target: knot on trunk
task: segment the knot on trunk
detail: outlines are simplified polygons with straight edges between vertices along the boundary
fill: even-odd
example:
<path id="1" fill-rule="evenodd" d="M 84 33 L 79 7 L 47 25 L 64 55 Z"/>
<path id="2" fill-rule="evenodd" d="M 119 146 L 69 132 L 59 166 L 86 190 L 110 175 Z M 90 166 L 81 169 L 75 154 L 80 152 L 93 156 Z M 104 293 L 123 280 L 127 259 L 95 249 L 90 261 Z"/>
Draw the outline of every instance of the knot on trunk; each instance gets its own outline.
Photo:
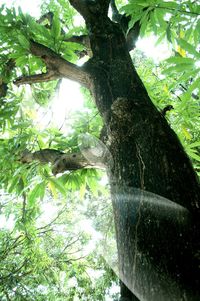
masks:
<path id="1" fill-rule="evenodd" d="M 133 121 L 133 104 L 127 98 L 119 97 L 118 97 L 114 102 L 111 107 L 111 115 L 109 127 L 111 133 L 112 139 L 122 139 L 119 137 L 123 137 L 124 140 L 126 136 L 128 138 L 132 129 Z"/>
<path id="2" fill-rule="evenodd" d="M 129 121 L 132 115 L 132 111 L 133 107 L 131 103 L 127 98 L 119 97 L 112 103 L 111 110 L 113 118 L 119 120 L 124 123 L 125 122 Z"/>

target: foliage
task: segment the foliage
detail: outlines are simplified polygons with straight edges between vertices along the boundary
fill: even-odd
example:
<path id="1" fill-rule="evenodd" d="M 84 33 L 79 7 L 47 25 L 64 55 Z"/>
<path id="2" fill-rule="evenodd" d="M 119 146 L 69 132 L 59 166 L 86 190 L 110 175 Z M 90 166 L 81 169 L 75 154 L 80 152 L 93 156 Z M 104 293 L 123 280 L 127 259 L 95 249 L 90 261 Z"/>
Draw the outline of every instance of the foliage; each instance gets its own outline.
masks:
<path id="1" fill-rule="evenodd" d="M 176 70 L 176 75 L 172 76 L 167 70 L 167 63 L 171 58 L 164 62 L 162 62 L 156 66 L 152 59 L 147 59 L 138 49 L 133 55 L 133 59 L 138 72 L 144 83 L 151 98 L 160 111 L 168 105 L 172 105 L 174 109 L 168 112 L 166 118 L 179 137 L 186 151 L 193 161 L 193 162 L 198 172 L 199 170 L 200 155 L 199 157 L 198 151 L 200 143 L 200 138 L 199 134 L 200 130 L 199 125 L 199 91 L 191 92 L 189 82 L 177 81 L 178 72 Z"/>
<path id="2" fill-rule="evenodd" d="M 98 259 L 95 254 L 87 256 L 87 245 L 91 237 L 80 229 L 79 223 L 81 222 L 81 209 L 78 210 L 79 216 L 72 213 L 77 210 L 76 199 L 71 199 L 68 195 L 68 204 L 63 206 L 61 197 L 58 204 L 52 204 L 52 200 L 48 201 L 44 201 L 42 207 L 36 206 L 26 208 L 26 212 L 23 220 L 19 214 L 22 209 L 20 199 L 16 199 L 12 201 L 12 207 L 9 199 L 1 204 L 2 208 L 2 216 L 10 216 L 10 226 L 2 228 L 0 234 L 0 265 L 1 269 L 0 278 L 1 282 L 0 289 L 0 294 L 1 300 L 76 300 L 92 300 L 89 296 L 95 297 L 95 300 L 104 300 L 103 297 L 107 288 L 112 285 L 115 280 L 114 275 L 110 278 L 110 269 L 105 270 L 105 265 L 104 261 Z M 94 269 L 94 262 L 97 269 L 101 271 L 104 283 L 103 285 L 99 276 L 96 281 L 91 277 L 89 272 Z M 45 210 L 51 210 L 52 217 L 50 219 L 50 213 Z"/>
<path id="3" fill-rule="evenodd" d="M 200 6 L 198 1 L 175 1 L 177 2 L 154 0 L 147 1 L 135 0 L 131 0 L 122 9 L 126 14 L 131 15 L 131 20 L 129 24 L 130 29 L 138 20 L 141 24 L 140 35 L 142 37 L 154 34 L 157 38 L 157 45 L 163 42 L 167 42 L 172 52 L 172 56 L 163 62 L 160 62 L 159 66 L 143 57 L 142 60 L 136 59 L 138 63 L 138 71 L 154 103 L 161 109 L 169 104 L 173 105 L 174 110 L 168 113 L 168 118 L 171 125 L 178 135 L 188 154 L 193 161 L 197 172 L 199 172 L 199 164 L 200 160 L 199 149 L 200 142 L 199 129 L 199 121 L 200 89 L 199 91 L 200 75 L 199 32 L 200 20 Z"/>

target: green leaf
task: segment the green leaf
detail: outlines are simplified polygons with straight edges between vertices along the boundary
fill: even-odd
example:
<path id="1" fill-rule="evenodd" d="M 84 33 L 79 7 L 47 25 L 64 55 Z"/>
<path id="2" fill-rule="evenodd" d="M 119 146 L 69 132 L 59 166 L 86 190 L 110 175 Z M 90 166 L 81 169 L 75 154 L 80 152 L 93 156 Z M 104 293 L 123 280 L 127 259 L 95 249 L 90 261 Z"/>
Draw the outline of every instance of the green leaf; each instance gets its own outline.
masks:
<path id="1" fill-rule="evenodd" d="M 190 157 L 200 162 L 200 157 L 196 152 L 189 150 L 187 152 Z"/>
<path id="2" fill-rule="evenodd" d="M 199 71 L 200 73 L 200 68 L 195 69 L 194 67 L 194 69 L 189 71 L 189 70 L 183 74 L 179 77 L 179 82 L 187 81 L 189 78 L 193 77 L 195 78 L 198 73 Z"/>
<path id="3" fill-rule="evenodd" d="M 150 18 L 152 27 L 155 34 L 156 36 L 157 34 L 157 23 L 155 17 L 155 11 L 152 11 L 150 14 Z"/>
<path id="4" fill-rule="evenodd" d="M 167 59 L 166 62 L 169 63 L 178 64 L 176 65 L 181 64 L 190 64 L 194 65 L 194 59 L 190 58 L 180 57 L 171 57 Z"/>
<path id="5" fill-rule="evenodd" d="M 53 36 L 55 39 L 59 39 L 61 32 L 61 23 L 59 19 L 58 13 L 55 13 L 53 19 L 51 31 Z"/>
<path id="6" fill-rule="evenodd" d="M 45 181 L 41 181 L 43 182 L 37 184 L 29 194 L 28 198 L 28 202 L 30 206 L 34 206 L 34 205 L 38 198 L 41 198 L 42 199 L 44 195 L 45 183 Z"/>
<path id="7" fill-rule="evenodd" d="M 181 48 L 185 49 L 187 52 L 193 55 L 198 58 L 200 58 L 200 53 L 197 52 L 195 47 L 183 39 L 178 39 L 177 41 L 179 46 L 181 46 Z"/>
<path id="8" fill-rule="evenodd" d="M 155 9 L 154 12 L 156 19 L 157 19 L 160 26 L 163 30 L 164 31 L 166 31 L 166 29 L 168 26 L 167 22 L 164 20 L 165 11 L 160 9 Z"/>
<path id="9" fill-rule="evenodd" d="M 144 13 L 140 21 L 141 26 L 140 31 L 140 36 L 143 37 L 144 37 L 145 34 L 147 30 L 148 25 L 148 21 L 147 14 L 146 12 L 145 15 Z"/>
<path id="10" fill-rule="evenodd" d="M 17 66 L 20 67 L 24 67 L 24 65 L 26 65 L 28 63 L 27 58 L 28 57 L 22 56 L 17 58 L 16 59 L 15 61 Z"/>
<path id="11" fill-rule="evenodd" d="M 66 189 L 65 187 L 59 179 L 49 178 L 49 182 L 53 184 L 58 191 L 65 196 L 66 196 Z"/>
<path id="12" fill-rule="evenodd" d="M 20 44 L 23 48 L 28 50 L 30 46 L 29 41 L 25 38 L 26 37 L 22 35 L 18 35 L 17 37 Z"/>
<path id="13" fill-rule="evenodd" d="M 178 9 L 179 8 L 179 4 L 171 1 L 163 2 L 162 0 L 162 4 L 161 2 L 160 7 L 165 8 L 174 9 Z"/>
<path id="14" fill-rule="evenodd" d="M 9 193 L 13 192 L 13 191 L 17 184 L 19 180 L 19 177 L 17 176 L 13 178 L 9 187 L 8 190 Z"/>
<path id="15" fill-rule="evenodd" d="M 200 141 L 196 141 L 198 142 L 191 143 L 191 144 L 186 146 L 186 150 L 188 147 L 189 149 L 197 147 L 200 147 Z"/>
<path id="16" fill-rule="evenodd" d="M 182 97 L 182 100 L 184 100 L 186 96 L 187 98 L 189 94 L 190 98 L 192 93 L 196 88 L 199 88 L 200 84 L 200 78 L 197 78 L 189 87 Z"/>

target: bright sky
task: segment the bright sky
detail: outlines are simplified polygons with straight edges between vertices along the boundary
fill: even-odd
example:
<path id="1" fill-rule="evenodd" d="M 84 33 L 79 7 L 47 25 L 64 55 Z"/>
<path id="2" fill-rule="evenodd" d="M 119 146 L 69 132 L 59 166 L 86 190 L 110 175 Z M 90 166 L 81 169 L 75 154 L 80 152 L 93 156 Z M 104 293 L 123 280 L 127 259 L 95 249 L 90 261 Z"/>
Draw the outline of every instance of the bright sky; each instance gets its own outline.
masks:
<path id="1" fill-rule="evenodd" d="M 164 43 L 164 42 L 158 45 L 156 45 L 157 39 L 156 37 L 152 35 L 152 36 L 141 39 L 139 39 L 136 45 L 138 47 L 136 48 L 140 50 L 148 57 L 150 57 L 157 63 L 169 57 L 171 53 L 167 44 L 168 43 Z"/>
<path id="2" fill-rule="evenodd" d="M 31 1 L 25 0 L 0 0 L 0 5 L 1 5 L 5 3 L 7 7 L 11 7 L 14 3 L 15 7 L 22 7 L 23 12 L 25 12 L 29 13 L 33 16 L 36 17 L 40 15 L 40 11 L 39 6 L 41 4 L 41 0 L 35 0 Z"/>

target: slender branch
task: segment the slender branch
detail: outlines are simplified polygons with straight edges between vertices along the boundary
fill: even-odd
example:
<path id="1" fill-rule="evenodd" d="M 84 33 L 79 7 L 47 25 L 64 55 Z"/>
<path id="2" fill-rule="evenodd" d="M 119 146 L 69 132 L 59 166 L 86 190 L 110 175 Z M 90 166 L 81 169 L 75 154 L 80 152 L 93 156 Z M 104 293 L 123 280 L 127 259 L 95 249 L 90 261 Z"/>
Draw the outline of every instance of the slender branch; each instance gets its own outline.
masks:
<path id="1" fill-rule="evenodd" d="M 74 239 L 76 240 L 71 240 L 70 243 L 67 243 L 61 252 L 60 255 L 63 255 L 67 248 L 71 247 L 73 245 L 78 241 L 80 240 L 80 236 L 79 234 L 78 238 Z"/>
<path id="2" fill-rule="evenodd" d="M 77 258 L 73 258 L 66 260 L 62 260 L 61 258 L 60 262 L 67 263 L 69 263 L 80 260 L 81 259 L 83 259 L 87 257 L 87 254 L 86 256 L 82 256 Z"/>
<path id="3" fill-rule="evenodd" d="M 67 206 L 65 205 L 57 214 L 55 218 L 50 221 L 51 222 L 41 227 L 37 228 L 37 230 L 38 234 L 43 233 L 45 232 L 42 230 L 48 229 L 45 231 L 51 230 L 49 231 L 53 231 L 53 229 L 49 228 L 55 224 L 55 223 L 64 212 L 66 212 Z"/>
<path id="4" fill-rule="evenodd" d="M 45 82 L 58 79 L 62 77 L 57 74 L 57 73 L 52 70 L 49 71 L 45 73 L 38 74 L 27 76 L 22 76 L 16 79 L 14 82 L 15 85 L 19 86 L 23 84 L 31 84 Z"/>

